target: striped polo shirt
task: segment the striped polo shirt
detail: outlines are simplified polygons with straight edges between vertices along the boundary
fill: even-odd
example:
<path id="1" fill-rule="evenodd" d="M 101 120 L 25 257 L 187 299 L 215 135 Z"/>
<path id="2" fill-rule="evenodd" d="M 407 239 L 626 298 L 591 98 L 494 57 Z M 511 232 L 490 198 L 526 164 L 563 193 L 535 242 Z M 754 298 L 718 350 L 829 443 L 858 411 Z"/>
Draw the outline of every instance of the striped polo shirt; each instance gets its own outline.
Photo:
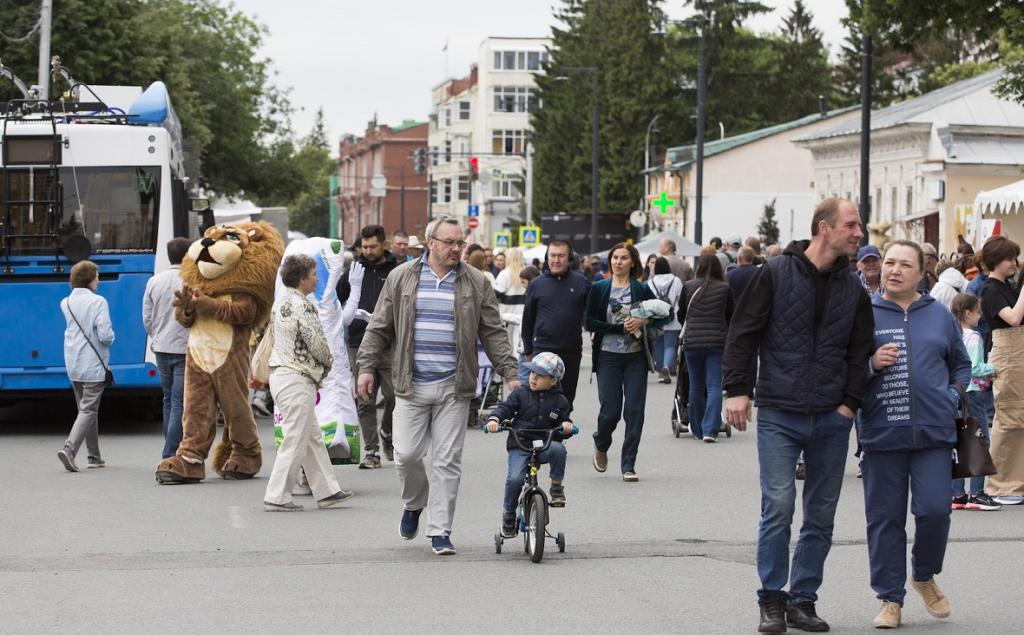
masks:
<path id="1" fill-rule="evenodd" d="M 452 378 L 456 372 L 456 349 L 454 305 L 457 268 L 452 269 L 442 278 L 438 278 L 429 265 L 424 253 L 417 293 L 414 329 L 413 383 L 429 384 L 441 382 Z"/>

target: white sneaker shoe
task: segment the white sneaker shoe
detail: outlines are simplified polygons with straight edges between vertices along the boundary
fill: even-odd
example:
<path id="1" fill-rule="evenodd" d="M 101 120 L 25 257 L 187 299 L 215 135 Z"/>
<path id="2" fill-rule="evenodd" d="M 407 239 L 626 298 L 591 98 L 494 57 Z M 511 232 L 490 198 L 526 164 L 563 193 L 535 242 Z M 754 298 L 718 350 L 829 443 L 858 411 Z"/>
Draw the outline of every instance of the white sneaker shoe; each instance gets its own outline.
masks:
<path id="1" fill-rule="evenodd" d="M 1003 505 L 1009 505 L 1007 506 L 1018 505 L 1024 503 L 1024 496 L 1006 495 L 1008 496 L 998 496 L 992 497 L 995 501 Z"/>

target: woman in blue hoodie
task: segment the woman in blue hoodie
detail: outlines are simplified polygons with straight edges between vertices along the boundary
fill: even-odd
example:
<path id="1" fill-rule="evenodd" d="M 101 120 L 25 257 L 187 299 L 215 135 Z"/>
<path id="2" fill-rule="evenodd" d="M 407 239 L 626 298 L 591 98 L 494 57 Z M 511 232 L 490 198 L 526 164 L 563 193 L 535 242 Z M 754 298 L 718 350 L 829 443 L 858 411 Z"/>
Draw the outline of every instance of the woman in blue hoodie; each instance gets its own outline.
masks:
<path id="1" fill-rule="evenodd" d="M 872 297 L 875 326 L 875 350 L 869 364 L 870 377 L 858 422 L 859 441 L 864 450 L 862 462 L 871 584 L 883 606 L 872 624 L 877 628 L 894 628 L 899 625 L 906 584 L 906 517 L 908 492 L 916 523 L 910 584 L 920 593 L 930 614 L 941 619 L 950 615 L 949 603 L 933 579 L 941 571 L 950 527 L 949 481 L 951 469 L 951 453 L 956 444 L 955 417 L 959 401 L 959 388 L 969 383 L 971 364 L 954 317 L 942 304 L 916 290 L 924 274 L 924 253 L 918 244 L 908 241 L 896 241 L 888 247 L 882 261 L 883 294 Z"/>

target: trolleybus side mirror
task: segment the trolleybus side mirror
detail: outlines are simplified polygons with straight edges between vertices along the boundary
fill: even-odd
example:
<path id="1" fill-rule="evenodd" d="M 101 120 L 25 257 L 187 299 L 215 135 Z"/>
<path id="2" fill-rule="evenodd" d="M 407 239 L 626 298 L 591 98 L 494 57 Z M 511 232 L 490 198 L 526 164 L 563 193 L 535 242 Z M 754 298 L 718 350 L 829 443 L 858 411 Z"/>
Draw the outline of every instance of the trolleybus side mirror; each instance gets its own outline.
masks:
<path id="1" fill-rule="evenodd" d="M 62 248 L 64 254 L 67 259 L 74 263 L 88 259 L 91 254 L 92 248 L 91 243 L 86 236 L 79 234 L 75 234 L 66 238 L 63 242 Z"/>

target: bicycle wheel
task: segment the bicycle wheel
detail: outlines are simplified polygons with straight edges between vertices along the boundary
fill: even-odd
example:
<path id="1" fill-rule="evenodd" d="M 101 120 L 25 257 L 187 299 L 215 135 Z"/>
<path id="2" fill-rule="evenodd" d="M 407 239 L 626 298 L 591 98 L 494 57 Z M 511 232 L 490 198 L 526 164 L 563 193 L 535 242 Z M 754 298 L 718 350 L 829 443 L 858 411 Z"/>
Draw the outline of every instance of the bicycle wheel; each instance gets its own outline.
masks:
<path id="1" fill-rule="evenodd" d="M 533 562 L 538 564 L 543 557 L 547 518 L 547 507 L 542 494 L 536 493 L 531 496 L 527 520 L 527 548 Z"/>

